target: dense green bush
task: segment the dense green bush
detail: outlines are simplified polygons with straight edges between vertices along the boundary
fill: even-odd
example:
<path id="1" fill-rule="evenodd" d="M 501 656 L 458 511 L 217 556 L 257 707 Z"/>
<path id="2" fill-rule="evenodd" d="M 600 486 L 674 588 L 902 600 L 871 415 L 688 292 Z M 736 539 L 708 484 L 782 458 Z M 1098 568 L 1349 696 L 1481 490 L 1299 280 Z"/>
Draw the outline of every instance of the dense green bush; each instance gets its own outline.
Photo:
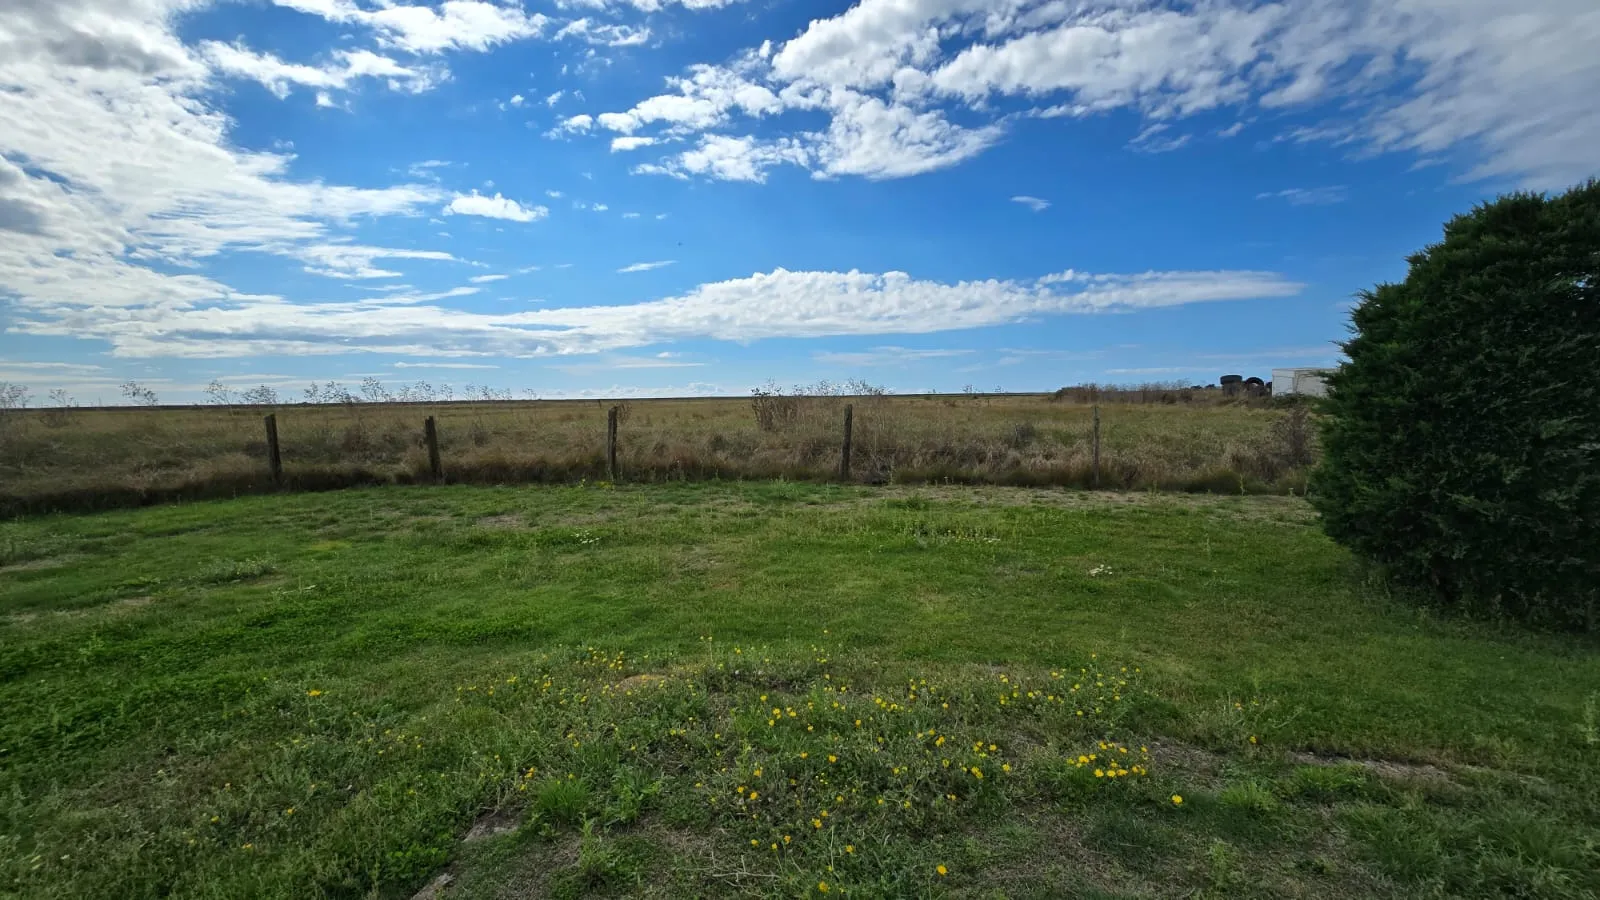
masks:
<path id="1" fill-rule="evenodd" d="M 1593 630 L 1600 615 L 1600 181 L 1555 197 L 1523 193 L 1502 197 L 1446 224 L 1444 239 L 1410 258 L 1407 279 L 1364 292 L 1351 320 L 1354 335 L 1343 347 L 1349 359 L 1331 379 L 1323 434 L 1324 460 L 1313 481 L 1314 498 L 1329 536 L 1385 567 L 1396 580 L 1443 605 L 1485 609 L 1542 624 Z"/>

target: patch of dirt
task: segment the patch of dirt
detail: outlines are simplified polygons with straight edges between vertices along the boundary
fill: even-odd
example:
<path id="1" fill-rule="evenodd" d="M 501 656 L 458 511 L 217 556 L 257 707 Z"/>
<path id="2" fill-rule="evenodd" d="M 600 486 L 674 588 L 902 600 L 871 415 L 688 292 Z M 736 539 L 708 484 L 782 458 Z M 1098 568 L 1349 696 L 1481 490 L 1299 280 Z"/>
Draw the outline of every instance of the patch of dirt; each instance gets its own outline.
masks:
<path id="1" fill-rule="evenodd" d="M 494 810 L 482 815 L 476 820 L 462 839 L 464 843 L 470 843 L 511 833 L 517 830 L 521 821 L 517 812 L 506 810 Z"/>
<path id="2" fill-rule="evenodd" d="M 46 557 L 8 565 L 0 566 L 0 575 L 18 572 L 35 571 L 64 566 L 80 558 L 76 556 L 58 556 L 54 557 Z"/>
<path id="3" fill-rule="evenodd" d="M 453 896 L 459 894 L 501 900 L 522 900 L 526 898 L 542 898 L 550 896 L 551 880 L 558 874 L 571 869 L 577 863 L 580 839 L 577 835 L 566 835 L 549 844 L 532 844 L 511 865 L 486 871 L 463 870 L 458 877 L 462 886 L 460 891 L 452 890 L 434 897 Z"/>
<path id="4" fill-rule="evenodd" d="M 1338 765 L 1358 765 L 1378 776 L 1393 779 L 1417 779 L 1449 782 L 1453 780 L 1449 772 L 1434 765 L 1381 760 L 1319 755 L 1313 753 L 1297 752 L 1290 755 L 1296 762 L 1306 765 L 1331 766 Z"/>
<path id="5" fill-rule="evenodd" d="M 411 900 L 437 900 L 454 880 L 454 876 L 447 872 L 439 875 L 412 896 Z"/>
<path id="6" fill-rule="evenodd" d="M 142 595 L 117 600 L 93 606 L 60 610 L 50 610 L 42 612 L 27 611 L 8 614 L 4 618 L 10 624 L 25 625 L 46 617 L 53 622 L 68 619 L 80 619 L 95 615 L 116 615 L 133 612 L 149 606 L 155 602 L 155 597 Z"/>
<path id="7" fill-rule="evenodd" d="M 1167 742 L 1152 742 L 1148 744 L 1151 752 L 1152 768 L 1158 771 L 1181 771 L 1185 777 L 1206 786 L 1216 786 L 1224 780 L 1222 773 L 1226 759 L 1224 755 L 1186 744 Z"/>
<path id="8" fill-rule="evenodd" d="M 665 681 L 665 676 L 647 673 L 643 673 L 625 678 L 614 687 L 613 691 L 617 693 L 628 694 L 653 684 Z"/>
<path id="9" fill-rule="evenodd" d="M 1043 506 L 1055 508 L 1093 509 L 1174 506 L 1199 509 L 1219 515 L 1240 519 L 1297 522 L 1312 522 L 1317 515 L 1304 498 L 1278 495 L 1255 495 L 1243 496 L 1151 491 L 1092 491 L 1063 488 L 1039 488 L 984 485 L 903 485 L 863 490 L 854 496 L 825 502 L 825 506 L 874 506 L 886 500 L 916 499 L 981 506 Z"/>

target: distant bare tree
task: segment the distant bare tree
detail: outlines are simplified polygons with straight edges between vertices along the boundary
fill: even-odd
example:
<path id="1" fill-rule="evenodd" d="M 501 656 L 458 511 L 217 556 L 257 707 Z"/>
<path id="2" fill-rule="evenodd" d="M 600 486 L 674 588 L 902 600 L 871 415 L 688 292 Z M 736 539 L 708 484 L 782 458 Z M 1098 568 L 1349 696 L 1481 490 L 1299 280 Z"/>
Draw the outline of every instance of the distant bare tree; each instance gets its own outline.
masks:
<path id="1" fill-rule="evenodd" d="M 445 402 L 451 402 L 453 399 L 453 388 L 449 383 L 440 384 L 439 393 L 440 398 Z"/>
<path id="2" fill-rule="evenodd" d="M 330 380 L 322 386 L 322 403 L 333 403 L 354 404 L 361 400 L 341 384 Z"/>
<path id="3" fill-rule="evenodd" d="M 266 385 L 262 385 L 242 391 L 240 395 L 240 401 L 248 405 L 259 406 L 270 406 L 278 404 L 278 395 L 275 389 Z"/>
<path id="4" fill-rule="evenodd" d="M 375 403 L 392 401 L 394 398 L 378 379 L 372 376 L 368 376 L 362 380 L 361 389 L 361 394 L 369 402 Z"/>
<path id="5" fill-rule="evenodd" d="M 26 385 L 4 382 L 0 382 L 0 410 L 11 409 L 25 409 L 32 399 L 31 393 Z"/>
<path id="6" fill-rule="evenodd" d="M 413 384 L 402 386 L 395 398 L 402 402 L 430 402 L 434 400 L 436 392 L 432 385 L 425 381 L 419 380 Z"/>
<path id="7" fill-rule="evenodd" d="M 58 428 L 71 424 L 72 420 L 71 410 L 77 406 L 75 399 L 69 394 L 67 390 L 58 388 L 50 391 L 49 396 L 51 406 L 44 411 L 43 420 L 47 427 Z"/>
<path id="8" fill-rule="evenodd" d="M 156 393 L 151 389 L 133 380 L 129 380 L 120 386 L 120 393 L 132 403 L 147 406 L 155 406 L 159 403 Z"/>
<path id="9" fill-rule="evenodd" d="M 233 401 L 233 392 L 218 379 L 213 379 L 204 390 L 209 402 L 215 405 L 231 405 Z"/>

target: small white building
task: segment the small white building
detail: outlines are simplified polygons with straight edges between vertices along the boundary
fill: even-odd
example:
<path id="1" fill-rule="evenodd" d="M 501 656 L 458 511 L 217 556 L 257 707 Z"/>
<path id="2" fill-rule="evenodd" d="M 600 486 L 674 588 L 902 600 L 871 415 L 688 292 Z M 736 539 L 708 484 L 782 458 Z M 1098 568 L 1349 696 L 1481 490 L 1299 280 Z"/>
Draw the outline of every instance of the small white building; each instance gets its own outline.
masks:
<path id="1" fill-rule="evenodd" d="M 1301 395 L 1315 397 L 1327 397 L 1326 377 L 1333 370 L 1325 368 L 1274 368 L 1272 372 L 1272 392 L 1274 396 Z"/>

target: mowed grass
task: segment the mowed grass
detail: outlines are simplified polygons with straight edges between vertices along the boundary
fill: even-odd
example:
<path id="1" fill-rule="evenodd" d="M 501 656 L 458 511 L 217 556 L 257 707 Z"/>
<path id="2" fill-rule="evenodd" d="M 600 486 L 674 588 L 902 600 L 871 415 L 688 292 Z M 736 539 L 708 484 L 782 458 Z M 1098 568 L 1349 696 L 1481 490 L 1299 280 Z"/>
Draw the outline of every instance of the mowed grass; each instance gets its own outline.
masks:
<path id="1" fill-rule="evenodd" d="M 1370 897 L 1469 896 L 1590 897 L 1600 888 L 1600 665 L 1594 641 L 1435 621 L 1388 603 L 1293 498 L 1106 495 L 1044 490 L 703 483 L 645 486 L 391 488 L 281 496 L 0 523 L 0 894 L 19 897 L 408 897 L 430 883 L 433 897 L 616 896 Z"/>

